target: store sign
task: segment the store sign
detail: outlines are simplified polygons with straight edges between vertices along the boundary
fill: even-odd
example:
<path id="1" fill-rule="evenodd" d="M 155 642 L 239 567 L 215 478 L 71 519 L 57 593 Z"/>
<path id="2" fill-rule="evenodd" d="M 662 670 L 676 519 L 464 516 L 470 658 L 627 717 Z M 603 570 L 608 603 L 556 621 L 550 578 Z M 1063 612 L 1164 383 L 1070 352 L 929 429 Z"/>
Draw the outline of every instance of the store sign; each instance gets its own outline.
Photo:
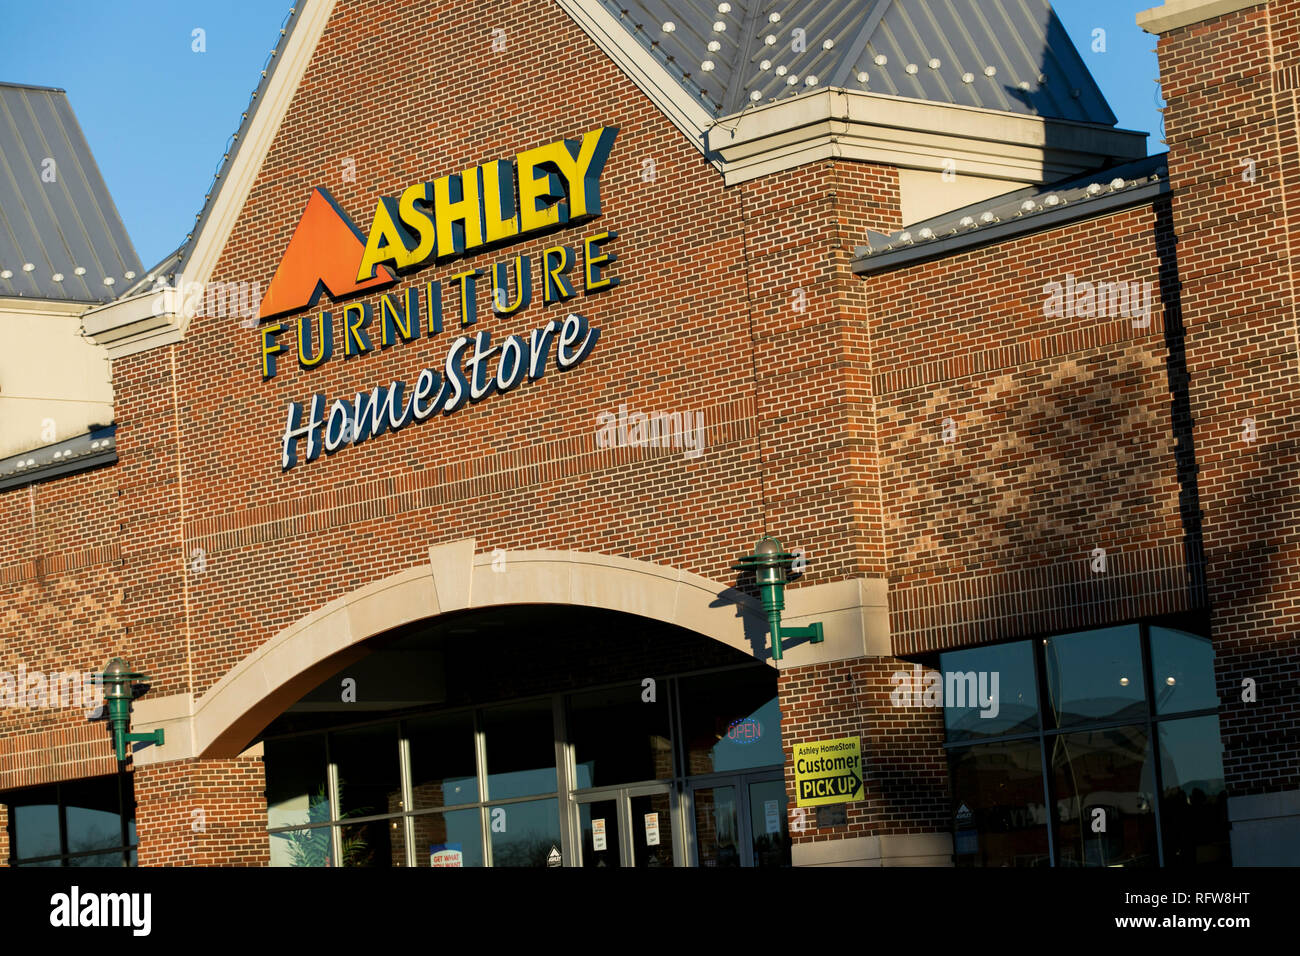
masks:
<path id="1" fill-rule="evenodd" d="M 448 867 L 463 868 L 463 858 L 462 845 L 458 843 L 451 843 L 447 844 L 430 846 L 430 867 Z"/>
<path id="2" fill-rule="evenodd" d="M 315 307 L 323 292 L 335 302 L 395 285 L 402 273 L 583 222 L 601 214 L 599 182 L 618 128 L 598 127 L 577 140 L 562 140 L 517 154 L 514 162 L 496 161 L 405 188 L 399 197 L 380 198 L 367 234 L 362 234 L 324 188 L 314 190 L 259 309 L 260 319 L 273 319 Z M 601 335 L 582 315 L 570 312 L 561 321 L 553 318 L 523 334 L 508 335 L 494 344 L 488 330 L 468 332 L 450 341 L 444 359 L 415 373 L 413 386 L 402 379 L 329 402 L 323 393 L 289 404 L 282 439 L 282 470 L 432 417 L 542 378 L 549 364 L 564 372 L 583 362 Z M 328 310 L 263 325 L 259 330 L 262 378 L 274 378 L 280 356 L 295 356 L 301 369 L 312 370 L 338 356 L 347 359 L 442 334 L 444 321 L 443 283 L 434 280 L 382 295 L 378 302 L 348 302 L 338 319 Z M 563 242 L 545 249 L 537 265 L 536 282 L 543 305 L 562 303 L 576 296 L 578 284 L 586 295 L 616 286 L 619 278 L 606 273 L 618 256 L 604 248 L 618 234 L 600 231 L 581 240 L 582 269 L 576 272 L 577 249 Z M 495 262 L 487 271 L 494 315 L 510 317 L 534 302 L 534 267 L 528 255 Z M 450 322 L 465 330 L 478 322 L 477 295 L 485 270 L 473 267 L 449 276 Z"/>
<path id="3" fill-rule="evenodd" d="M 740 720 L 733 721 L 729 726 L 727 733 L 727 739 L 735 743 L 745 745 L 754 743 L 762 739 L 762 724 L 755 717 L 748 717 Z"/>
<path id="4" fill-rule="evenodd" d="M 861 758 L 859 737 L 795 743 L 793 749 L 797 806 L 804 807 L 859 801 L 864 798 L 864 772 Z"/>

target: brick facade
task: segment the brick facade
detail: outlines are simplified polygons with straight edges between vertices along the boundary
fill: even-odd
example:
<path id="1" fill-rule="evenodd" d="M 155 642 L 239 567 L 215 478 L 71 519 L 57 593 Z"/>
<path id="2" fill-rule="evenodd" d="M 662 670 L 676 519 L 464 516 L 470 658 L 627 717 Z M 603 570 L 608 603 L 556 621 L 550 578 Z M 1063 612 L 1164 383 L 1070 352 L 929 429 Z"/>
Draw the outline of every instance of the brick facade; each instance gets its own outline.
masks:
<path id="1" fill-rule="evenodd" d="M 603 215 L 594 222 L 405 275 L 396 288 L 442 282 L 444 332 L 344 360 L 336 307 L 335 357 L 310 371 L 284 353 L 273 378 L 260 376 L 257 333 L 230 317 L 198 315 L 181 342 L 115 360 L 117 465 L 0 494 L 0 609 L 5 625 L 0 670 L 96 671 L 115 653 L 150 671 L 152 696 L 202 695 L 276 633 L 337 597 L 426 561 L 430 545 L 474 537 L 479 551 L 547 549 L 616 554 L 734 583 L 731 563 L 765 533 L 810 557 L 801 586 L 865 577 L 888 579 L 892 653 L 911 661 L 943 649 L 1213 606 L 1230 789 L 1249 794 L 1297 787 L 1298 779 L 1294 426 L 1295 331 L 1289 190 L 1296 177 L 1296 3 L 1272 3 L 1161 39 L 1173 197 L 863 280 L 850 263 L 866 232 L 901 229 L 898 171 L 886 166 L 826 159 L 731 187 L 552 0 L 429 3 L 339 1 L 211 279 L 268 285 L 312 187 L 325 186 L 357 224 L 367 225 L 378 195 L 607 124 L 620 127 L 601 185 Z M 602 335 L 582 366 L 282 472 L 278 448 L 288 402 L 350 396 L 438 364 L 457 331 L 453 274 L 479 267 L 478 326 L 501 338 L 579 310 Z M 868 771 L 866 799 L 849 807 L 846 826 L 794 834 L 799 843 L 888 834 L 940 834 L 952 829 L 941 711 L 892 708 L 889 675 L 910 665 L 893 658 L 859 658 L 780 671 L 787 786 L 793 807 L 793 743 L 859 734 Z M 267 864 L 265 777 L 258 757 L 183 760 L 134 769 L 141 865 Z M 0 715 L 0 790 L 114 771 L 106 726 L 69 709 Z M 505 319 L 492 314 L 486 270 L 495 262 L 565 243 L 613 230 L 618 287 L 544 308 L 536 275 L 533 305 Z M 597 413 L 630 409 L 705 413 L 708 453 L 594 447 Z M 1046 317 L 1043 284 L 1069 276 L 1151 284 L 1150 324 L 1116 316 Z M 508 27 L 508 56 L 490 51 L 491 25 Z M 1260 682 L 1259 703 L 1239 704 L 1244 676 Z M 1258 157 L 1258 179 L 1244 185 L 1238 160 Z M 1240 419 L 1256 419 L 1260 440 L 1242 444 Z M 1097 547 L 1107 550 L 1107 575 L 1089 569 Z M 636 677 L 660 661 L 618 661 Z M 1264 754 L 1263 735 L 1291 746 Z"/>
<path id="2" fill-rule="evenodd" d="M 1300 511 L 1294 465 L 1299 417 L 1294 404 L 1298 381 L 1295 270 L 1300 221 L 1297 217 L 1297 94 L 1291 77 L 1300 55 L 1300 3 L 1271 2 L 1168 33 L 1159 44 L 1171 178 L 1176 189 L 1171 214 L 1177 236 L 1196 460 L 1207 557 L 1228 786 L 1237 795 L 1296 790 L 1300 785 L 1300 649 L 1296 641 L 1300 592 Z M 1256 701 L 1243 700 L 1246 680 L 1256 683 Z M 1248 418 L 1255 422 L 1254 440 L 1247 440 Z"/>

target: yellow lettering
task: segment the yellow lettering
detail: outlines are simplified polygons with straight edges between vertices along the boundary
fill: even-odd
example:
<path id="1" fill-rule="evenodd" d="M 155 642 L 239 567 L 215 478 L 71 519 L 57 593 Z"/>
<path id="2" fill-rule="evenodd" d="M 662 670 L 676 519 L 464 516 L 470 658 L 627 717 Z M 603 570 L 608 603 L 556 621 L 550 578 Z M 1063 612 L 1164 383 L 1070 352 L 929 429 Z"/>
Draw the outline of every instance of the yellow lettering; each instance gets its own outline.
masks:
<path id="1" fill-rule="evenodd" d="M 583 250 L 585 281 L 585 292 L 590 292 L 612 287 L 618 284 L 619 278 L 615 276 L 601 277 L 601 267 L 613 263 L 618 257 L 613 253 L 599 253 L 598 245 L 617 237 L 617 232 L 602 232 L 584 239 Z"/>
<path id="2" fill-rule="evenodd" d="M 274 356 L 286 351 L 285 347 L 274 341 L 274 337 L 284 332 L 284 326 L 280 322 L 272 325 L 262 327 L 259 331 L 261 338 L 262 366 L 262 373 L 264 378 L 272 377 L 276 374 Z"/>
<path id="3" fill-rule="evenodd" d="M 432 203 L 432 188 L 430 183 L 420 183 L 408 187 L 402 194 L 399 200 L 399 214 L 403 223 L 411 229 L 417 238 L 416 247 L 409 252 L 407 264 L 412 267 L 422 265 L 432 258 L 435 250 L 436 232 L 433 220 L 417 203 Z"/>
<path id="4" fill-rule="evenodd" d="M 434 217 L 437 231 L 437 251 L 441 258 L 475 249 L 484 244 L 478 167 L 474 167 L 462 173 L 441 177 L 433 182 Z"/>
<path id="5" fill-rule="evenodd" d="M 514 207 L 514 169 L 508 161 L 497 161 L 485 164 L 481 167 L 484 222 L 484 241 L 489 244 L 515 237 L 519 232 L 519 222 Z"/>
<path id="6" fill-rule="evenodd" d="M 357 281 L 362 282 L 373 277 L 376 266 L 390 261 L 398 269 L 406 268 L 409 263 L 409 253 L 403 242 L 401 231 L 397 223 L 400 217 L 396 206 L 390 198 L 380 197 L 357 275 Z"/>

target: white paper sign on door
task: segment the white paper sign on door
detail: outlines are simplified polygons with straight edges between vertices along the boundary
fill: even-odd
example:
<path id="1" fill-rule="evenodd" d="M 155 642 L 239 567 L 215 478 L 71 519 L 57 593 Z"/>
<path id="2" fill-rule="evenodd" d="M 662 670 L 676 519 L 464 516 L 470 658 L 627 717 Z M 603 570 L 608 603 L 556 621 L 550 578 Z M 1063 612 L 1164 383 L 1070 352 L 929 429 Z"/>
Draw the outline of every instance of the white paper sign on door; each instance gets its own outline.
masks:
<path id="1" fill-rule="evenodd" d="M 647 846 L 656 846 L 660 844 L 660 836 L 658 816 L 658 812 L 646 813 L 644 819 Z"/>
<path id="2" fill-rule="evenodd" d="M 607 847 L 605 824 L 605 819 L 595 819 L 592 821 L 593 827 L 593 846 L 595 851 L 605 851 Z"/>
<path id="3" fill-rule="evenodd" d="M 766 834 L 779 834 L 781 829 L 780 824 L 780 816 L 777 800 L 768 800 L 764 802 Z"/>

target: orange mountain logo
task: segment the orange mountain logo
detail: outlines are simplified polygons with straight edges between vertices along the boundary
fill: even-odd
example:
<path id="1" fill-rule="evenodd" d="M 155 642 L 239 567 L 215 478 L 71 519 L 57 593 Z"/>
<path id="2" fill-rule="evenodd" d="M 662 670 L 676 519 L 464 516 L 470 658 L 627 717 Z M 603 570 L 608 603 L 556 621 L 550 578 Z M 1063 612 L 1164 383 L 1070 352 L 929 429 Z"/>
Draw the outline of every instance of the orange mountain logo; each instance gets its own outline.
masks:
<path id="1" fill-rule="evenodd" d="M 325 188 L 317 187 L 313 191 L 260 306 L 259 319 L 266 319 L 315 306 L 323 289 L 336 301 L 366 290 L 383 288 L 396 283 L 397 278 L 387 266 L 379 265 L 371 278 L 357 281 L 359 266 L 366 247 L 366 239 Z"/>

